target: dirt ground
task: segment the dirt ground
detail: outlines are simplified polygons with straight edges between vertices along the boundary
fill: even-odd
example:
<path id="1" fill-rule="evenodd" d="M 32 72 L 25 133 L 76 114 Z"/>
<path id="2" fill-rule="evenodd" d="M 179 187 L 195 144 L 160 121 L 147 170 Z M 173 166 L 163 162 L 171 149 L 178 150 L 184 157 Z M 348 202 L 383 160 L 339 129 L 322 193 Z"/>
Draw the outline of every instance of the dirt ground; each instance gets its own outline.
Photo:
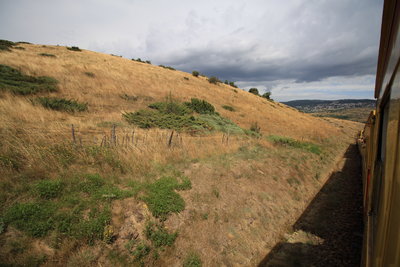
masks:
<path id="1" fill-rule="evenodd" d="M 264 266 L 322 266 L 326 267 L 331 266 L 359 266 L 361 258 L 362 238 L 363 229 L 362 214 L 362 191 L 361 162 L 357 147 L 354 144 L 349 146 L 342 161 L 339 165 L 338 170 L 333 173 L 302 215 L 293 226 L 293 232 L 287 234 L 284 241 L 278 243 L 259 265 L 259 267 Z"/>

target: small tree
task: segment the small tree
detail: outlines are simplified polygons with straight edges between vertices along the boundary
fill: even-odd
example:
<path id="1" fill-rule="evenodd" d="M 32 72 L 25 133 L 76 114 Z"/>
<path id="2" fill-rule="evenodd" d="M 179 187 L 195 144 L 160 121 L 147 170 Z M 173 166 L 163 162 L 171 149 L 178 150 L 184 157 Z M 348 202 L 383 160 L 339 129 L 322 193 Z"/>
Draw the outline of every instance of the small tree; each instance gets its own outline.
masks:
<path id="1" fill-rule="evenodd" d="M 212 77 L 209 77 L 208 81 L 213 84 L 218 84 L 216 83 L 220 82 L 218 78 L 214 76 L 210 76 Z"/>
<path id="2" fill-rule="evenodd" d="M 192 74 L 194 77 L 198 77 L 199 76 L 199 72 L 197 71 L 192 71 Z"/>
<path id="3" fill-rule="evenodd" d="M 259 92 L 257 88 L 251 88 L 250 87 L 249 92 L 255 95 L 259 96 Z"/>
<path id="4" fill-rule="evenodd" d="M 226 81 L 225 79 L 224 84 L 229 85 L 229 81 L 227 79 Z"/>
<path id="5" fill-rule="evenodd" d="M 271 92 L 267 92 L 263 94 L 262 97 L 267 99 L 270 100 L 270 98 Z"/>

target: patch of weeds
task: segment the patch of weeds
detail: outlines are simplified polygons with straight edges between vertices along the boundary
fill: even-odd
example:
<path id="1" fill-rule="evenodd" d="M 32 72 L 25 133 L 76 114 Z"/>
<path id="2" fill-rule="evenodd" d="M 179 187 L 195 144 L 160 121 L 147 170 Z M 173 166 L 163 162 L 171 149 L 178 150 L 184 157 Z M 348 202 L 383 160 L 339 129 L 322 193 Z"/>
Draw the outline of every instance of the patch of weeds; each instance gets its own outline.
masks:
<path id="1" fill-rule="evenodd" d="M 201 216 L 203 220 L 207 220 L 209 216 L 209 214 L 207 213 L 203 213 Z"/>
<path id="2" fill-rule="evenodd" d="M 96 124 L 97 127 L 101 127 L 110 128 L 114 126 L 119 127 L 123 126 L 123 123 L 119 122 L 111 121 L 102 121 L 104 122 L 100 122 Z"/>
<path id="3" fill-rule="evenodd" d="M 35 193 L 36 199 L 26 203 L 17 203 L 6 209 L 4 217 L 5 226 L 10 224 L 34 237 L 41 237 L 46 236 L 49 232 L 54 230 L 54 234 L 59 234 L 83 240 L 92 245 L 95 240 L 102 240 L 108 242 L 112 240 L 113 234 L 110 230 L 109 224 L 111 220 L 111 199 L 122 199 L 133 195 L 130 190 L 125 191 L 120 189 L 107 180 L 97 174 L 84 174 L 71 177 L 67 177 L 62 180 L 43 180 L 36 183 L 32 184 L 32 189 Z"/>
<path id="4" fill-rule="evenodd" d="M 89 77 L 94 78 L 95 76 L 95 74 L 91 72 L 84 72 L 85 75 Z"/>
<path id="5" fill-rule="evenodd" d="M 212 194 L 217 198 L 221 197 L 220 196 L 219 190 L 217 188 L 213 188 L 212 190 Z"/>
<path id="6" fill-rule="evenodd" d="M 77 101 L 62 98 L 52 97 L 39 97 L 35 100 L 44 107 L 50 109 L 59 111 L 72 112 L 70 113 L 76 112 L 80 112 L 87 111 L 88 107 L 88 103 L 81 103 Z"/>
<path id="7" fill-rule="evenodd" d="M 57 91 L 57 86 L 58 81 L 53 78 L 44 76 L 40 77 L 35 77 L 22 74 L 21 72 L 15 69 L 5 65 L 0 64 L 0 91 L 7 91 L 15 94 L 24 95 L 34 94 L 42 92 L 53 92 Z"/>
<path id="8" fill-rule="evenodd" d="M 164 129 L 187 130 L 192 129 L 196 129 L 201 131 L 209 129 L 209 126 L 207 124 L 195 117 L 190 115 L 179 115 L 172 113 L 168 114 L 162 113 L 156 110 L 140 110 L 133 113 L 126 113 L 122 116 L 130 123 L 136 125 L 141 128 L 152 128 L 154 127 Z"/>
<path id="9" fill-rule="evenodd" d="M 192 71 L 192 74 L 194 77 L 198 77 L 199 76 L 199 72 L 197 71 Z"/>
<path id="10" fill-rule="evenodd" d="M 202 266 L 202 262 L 200 257 L 197 253 L 193 252 L 190 252 L 186 257 L 183 263 L 183 267 L 200 267 Z"/>
<path id="11" fill-rule="evenodd" d="M 170 234 L 163 226 L 164 225 L 157 224 L 153 222 L 148 222 L 145 229 L 144 233 L 147 239 L 149 239 L 156 248 L 166 246 L 171 246 L 175 241 L 178 235 L 178 233 L 177 232 L 173 233 Z"/>
<path id="12" fill-rule="evenodd" d="M 262 146 L 258 144 L 257 145 L 251 146 L 243 146 L 239 147 L 237 152 L 236 155 L 238 157 L 242 159 L 255 159 L 259 158 L 267 153 L 267 150 Z"/>
<path id="13" fill-rule="evenodd" d="M 142 263 L 144 258 L 149 254 L 151 250 L 150 246 L 149 246 L 144 243 L 141 243 L 136 246 L 135 250 L 134 250 L 130 253 L 135 257 L 135 261 L 141 262 Z"/>
<path id="14" fill-rule="evenodd" d="M 187 182 L 179 183 L 177 179 L 172 177 L 163 177 L 151 184 L 145 185 L 145 196 L 142 197 L 142 199 L 148 206 L 153 215 L 154 216 L 163 220 L 165 220 L 170 213 L 178 213 L 185 209 L 185 203 L 183 199 L 175 190 L 181 189 L 188 189 Z"/>
<path id="15" fill-rule="evenodd" d="M 44 57 L 48 57 L 55 58 L 57 57 L 53 54 L 45 53 L 39 53 L 41 54 L 37 54 Z"/>
<path id="16" fill-rule="evenodd" d="M 289 137 L 279 136 L 275 135 L 271 135 L 267 137 L 267 139 L 275 144 L 297 148 L 308 151 L 315 154 L 319 155 L 322 151 L 320 146 L 310 142 L 305 142 L 299 141 Z"/>
<path id="17" fill-rule="evenodd" d="M 75 46 L 71 46 L 73 47 L 67 47 L 68 50 L 75 51 L 79 51 L 77 52 L 82 51 L 79 47 Z"/>
<path id="18" fill-rule="evenodd" d="M 51 202 L 29 202 L 27 203 L 17 203 L 10 207 L 5 213 L 4 218 L 6 224 L 10 224 L 34 237 L 40 237 L 45 236 L 48 232 L 54 228 L 54 219 L 53 217 L 57 208 L 55 204 Z"/>
<path id="19" fill-rule="evenodd" d="M 289 185 L 293 186 L 300 185 L 301 182 L 296 178 L 294 177 L 290 177 L 292 178 L 289 178 L 285 181 L 287 181 Z"/>
<path id="20" fill-rule="evenodd" d="M 203 114 L 199 116 L 199 120 L 203 121 L 204 122 L 208 124 L 211 129 L 215 131 L 219 131 L 231 134 L 241 134 L 245 133 L 245 131 L 229 119 L 222 117 L 216 114 Z"/>
<path id="21" fill-rule="evenodd" d="M 71 144 L 70 146 L 63 144 L 57 144 L 51 147 L 51 151 L 54 157 L 57 158 L 62 165 L 63 167 L 67 167 L 74 163 L 76 159 L 76 156 L 74 152 L 73 151 L 74 148 Z"/>
<path id="22" fill-rule="evenodd" d="M 63 184 L 61 180 L 42 180 L 37 183 L 34 186 L 35 193 L 41 198 L 44 199 L 52 199 L 58 197 L 59 197 L 63 187 Z"/>
<path id="23" fill-rule="evenodd" d="M 27 50 L 23 47 L 19 46 L 15 46 L 11 48 L 21 50 Z"/>
<path id="24" fill-rule="evenodd" d="M 237 110 L 233 107 L 228 105 L 224 105 L 221 107 L 227 110 L 233 112 Z"/>
<path id="25" fill-rule="evenodd" d="M 15 156 L 17 155 L 0 155 L 0 167 L 4 168 L 11 169 L 18 171 L 21 167 L 21 165 L 20 160 Z"/>

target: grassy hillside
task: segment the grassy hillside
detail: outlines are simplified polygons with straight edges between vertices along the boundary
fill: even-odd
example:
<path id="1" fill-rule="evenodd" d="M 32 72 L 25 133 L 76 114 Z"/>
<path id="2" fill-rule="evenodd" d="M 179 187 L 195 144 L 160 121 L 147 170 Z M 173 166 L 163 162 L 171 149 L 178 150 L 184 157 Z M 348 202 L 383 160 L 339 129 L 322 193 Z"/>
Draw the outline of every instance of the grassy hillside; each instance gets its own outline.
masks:
<path id="1" fill-rule="evenodd" d="M 301 213 L 324 182 L 336 161 L 352 141 L 361 124 L 333 119 L 321 119 L 221 83 L 213 84 L 204 77 L 195 77 L 190 74 L 96 52 L 56 46 L 17 44 L 0 51 L 0 153 L 0 264 L 59 266 L 138 265 L 161 266 L 182 265 L 187 266 L 256 265 Z"/>

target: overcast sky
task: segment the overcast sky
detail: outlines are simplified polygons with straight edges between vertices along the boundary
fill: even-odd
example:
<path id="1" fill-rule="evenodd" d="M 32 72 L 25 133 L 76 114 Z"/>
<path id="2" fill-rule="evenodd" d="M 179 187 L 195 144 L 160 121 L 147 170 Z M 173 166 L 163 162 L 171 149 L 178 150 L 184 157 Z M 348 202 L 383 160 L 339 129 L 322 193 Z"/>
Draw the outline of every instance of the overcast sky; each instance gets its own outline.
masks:
<path id="1" fill-rule="evenodd" d="M 179 0 L 67 0 L 0 0 L 0 39 L 46 44 L 72 45 L 95 51 L 121 55 L 127 58 L 142 58 L 156 64 L 169 65 L 187 72 L 197 70 L 209 76 L 217 76 L 222 80 L 234 81 L 242 88 L 258 87 L 261 92 L 272 91 L 272 97 L 279 101 L 304 99 L 373 98 L 383 0 Z"/>

